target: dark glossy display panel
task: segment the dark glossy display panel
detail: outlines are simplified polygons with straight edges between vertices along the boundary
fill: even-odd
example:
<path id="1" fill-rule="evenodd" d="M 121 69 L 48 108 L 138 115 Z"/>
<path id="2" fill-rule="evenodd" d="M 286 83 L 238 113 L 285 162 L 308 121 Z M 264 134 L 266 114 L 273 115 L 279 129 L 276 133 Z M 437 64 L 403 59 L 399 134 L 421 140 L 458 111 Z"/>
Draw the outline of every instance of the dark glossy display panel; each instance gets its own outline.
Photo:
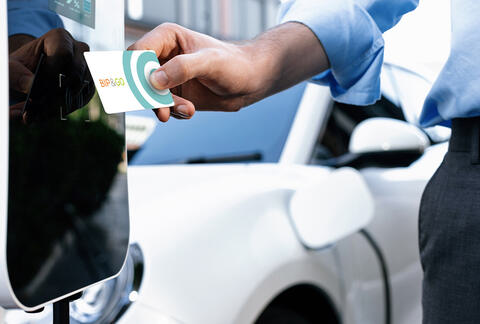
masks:
<path id="1" fill-rule="evenodd" d="M 84 27 L 86 39 L 75 38 L 66 28 L 55 29 L 37 37 L 29 35 L 10 36 L 10 135 L 7 258 L 9 276 L 15 295 L 24 306 L 34 307 L 115 275 L 120 270 L 125 258 L 128 246 L 129 224 L 125 144 L 125 123 L 123 114 L 106 115 L 96 94 L 92 80 L 84 61 L 83 52 L 88 49 L 89 39 L 101 43 L 105 33 L 78 25 L 76 32 L 81 35 Z M 23 65 L 36 76 L 32 86 L 22 90 L 21 68 L 18 64 Z M 118 28 L 124 28 L 121 20 Z"/>

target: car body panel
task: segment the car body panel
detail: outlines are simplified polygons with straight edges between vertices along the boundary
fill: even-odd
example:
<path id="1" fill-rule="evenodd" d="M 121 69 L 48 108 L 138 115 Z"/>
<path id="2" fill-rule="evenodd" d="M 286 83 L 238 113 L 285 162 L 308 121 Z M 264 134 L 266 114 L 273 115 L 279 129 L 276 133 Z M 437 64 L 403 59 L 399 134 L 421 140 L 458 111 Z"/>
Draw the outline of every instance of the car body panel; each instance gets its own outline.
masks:
<path id="1" fill-rule="evenodd" d="M 383 250 L 387 260 L 391 276 L 394 323 L 418 323 L 421 318 L 421 282 L 423 275 L 419 260 L 418 243 L 418 216 L 421 196 L 427 183 L 440 164 L 448 148 L 448 144 L 444 143 L 429 147 L 420 159 L 407 168 L 383 169 L 365 169 L 362 173 L 376 201 L 376 211 L 374 219 L 368 228 L 375 236 Z"/>
<path id="2" fill-rule="evenodd" d="M 307 277 L 312 261 L 310 255 L 299 242 L 292 228 L 288 213 L 288 205 L 294 189 L 329 174 L 330 170 L 317 167 L 268 165 L 260 164 L 227 166 L 217 165 L 190 167 L 132 167 L 129 171 L 131 189 L 130 199 L 133 206 L 142 206 L 133 210 L 133 216 L 137 220 L 132 227 L 132 240 L 141 240 L 146 262 L 155 263 L 146 266 L 144 281 L 151 284 L 143 287 L 140 294 L 142 302 L 164 309 L 183 322 L 190 323 L 223 323 L 230 322 L 239 309 L 252 309 L 245 302 L 259 298 L 258 293 L 271 297 L 279 288 L 294 285 L 299 278 L 316 278 L 311 274 Z M 206 305 L 221 305 L 222 311 L 214 313 Z M 330 277 L 335 277 L 336 269 L 325 268 Z M 262 304 L 255 303 L 257 309 L 252 313 L 256 317 Z M 160 190 L 156 180 L 161 181 L 164 190 Z M 160 269 L 151 274 L 147 269 Z M 217 278 L 214 282 L 203 278 Z M 338 289 L 329 289 L 333 295 Z M 149 193 L 155 192 L 155 200 Z M 239 313 L 239 319 L 247 316 Z M 185 197 L 181 202 L 177 197 Z M 336 281 L 328 280 L 332 285 Z M 230 302 L 222 304 L 225 299 Z M 148 181 L 150 186 L 143 185 Z M 324 266 L 333 262 L 325 262 Z"/>
<path id="3" fill-rule="evenodd" d="M 231 165 L 130 167 L 133 181 L 140 181 L 131 188 L 144 187 L 145 194 L 133 193 L 132 200 L 136 206 L 149 206 L 146 192 L 158 190 L 156 176 L 173 201 L 205 207 L 205 201 L 221 201 L 222 208 L 210 206 L 196 210 L 196 214 L 206 213 L 211 216 L 203 215 L 193 223 L 212 222 L 226 225 L 216 227 L 217 233 L 207 235 L 210 243 L 201 245 L 214 256 L 198 280 L 210 282 L 218 280 L 213 290 L 223 298 L 199 296 L 205 291 L 192 284 L 188 292 L 203 291 L 197 298 L 202 301 L 200 309 L 192 310 L 183 303 L 184 298 L 171 298 L 167 295 L 179 285 L 172 285 L 163 302 L 155 302 L 166 313 L 193 323 L 207 320 L 212 323 L 248 323 L 258 316 L 265 306 L 282 291 L 293 285 L 308 281 L 325 290 L 332 300 L 344 323 L 384 323 L 384 297 L 379 263 L 370 247 L 359 234 L 354 234 L 320 253 L 303 249 L 287 221 L 289 215 L 280 206 L 285 206 L 291 195 L 284 189 L 293 190 L 302 185 L 307 185 L 314 173 L 312 167 L 306 167 L 317 138 L 310 133 L 322 134 L 331 106 L 326 88 L 311 83 L 306 90 L 278 164 L 239 164 Z M 428 147 L 421 158 L 408 167 L 398 168 L 369 168 L 360 170 L 375 200 L 375 216 L 368 229 L 379 243 L 386 256 L 391 277 L 394 323 L 401 324 L 421 322 L 421 281 L 422 275 L 418 254 L 418 232 L 417 221 L 420 199 L 425 185 L 440 163 L 448 147 L 445 143 Z M 217 245 L 226 242 L 234 246 L 229 249 L 235 257 L 242 250 L 241 259 L 247 264 L 253 264 L 249 242 L 255 230 L 276 244 L 263 251 L 264 264 L 255 270 L 257 280 L 236 275 L 242 267 L 230 268 L 225 272 L 217 272 L 215 268 L 224 269 L 223 263 L 228 256 L 222 255 Z M 267 219 L 270 212 L 277 215 L 265 224 L 276 223 L 275 231 L 240 215 L 254 213 L 253 219 Z M 235 307 L 222 309 L 219 314 L 207 314 L 206 309 L 211 309 L 225 298 Z M 150 214 L 153 206 L 133 212 L 136 218 L 145 218 L 142 214 Z M 215 230 L 215 226 L 198 226 L 200 232 Z M 157 300 L 156 293 L 143 295 L 150 301 Z M 314 167 L 320 180 L 325 169 Z M 243 235 L 235 235 L 235 228 L 244 228 Z M 174 213 L 183 219 L 182 207 Z M 190 268 L 184 275 L 197 275 Z M 281 259 L 270 258 L 282 251 Z M 408 85 L 402 84 L 402 91 L 408 91 Z M 235 277 L 236 286 L 227 280 Z M 300 170 L 307 170 L 307 176 L 302 176 Z M 161 259 L 160 254 L 150 257 Z M 165 223 L 176 222 L 169 218 Z M 190 216 L 189 221 L 200 216 Z M 146 228 L 137 232 L 146 232 Z M 282 277 L 276 280 L 270 277 Z M 147 189 L 146 182 L 151 184 Z"/>
<path id="4" fill-rule="evenodd" d="M 186 323 L 248 323 L 257 317 L 266 304 L 287 287 L 306 282 L 313 284 L 326 291 L 344 318 L 344 323 L 382 323 L 383 286 L 380 277 L 379 265 L 369 246 L 356 234 L 339 242 L 335 246 L 319 251 L 308 251 L 301 244 L 290 223 L 287 204 L 295 190 L 327 176 L 330 170 L 324 167 L 272 164 L 131 167 L 129 171 L 131 190 L 132 216 L 136 221 L 132 227 L 132 239 L 141 242 L 147 264 L 144 280 L 150 284 L 141 289 L 139 302 Z M 446 150 L 446 143 L 429 148 L 422 158 L 407 168 L 388 169 L 372 168 L 361 171 L 375 199 L 376 209 L 375 218 L 368 227 L 380 244 L 386 256 L 392 280 L 395 323 L 411 323 L 420 318 L 421 269 L 418 261 L 416 220 L 421 192 Z M 211 313 L 215 305 L 222 305 L 220 310 Z M 153 274 L 149 269 L 158 269 Z"/>

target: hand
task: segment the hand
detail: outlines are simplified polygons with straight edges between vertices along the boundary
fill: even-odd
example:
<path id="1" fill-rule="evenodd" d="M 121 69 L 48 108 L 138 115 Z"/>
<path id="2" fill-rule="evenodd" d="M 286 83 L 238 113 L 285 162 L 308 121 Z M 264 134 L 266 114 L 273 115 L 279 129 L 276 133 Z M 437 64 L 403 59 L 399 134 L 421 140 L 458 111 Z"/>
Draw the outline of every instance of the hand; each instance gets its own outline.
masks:
<path id="1" fill-rule="evenodd" d="M 239 44 L 224 42 L 173 24 L 161 24 L 127 49 L 132 50 L 154 50 L 159 58 L 162 67 L 152 74 L 150 80 L 153 86 L 161 90 L 171 88 L 174 95 L 175 107 L 158 109 L 156 113 L 159 119 L 164 122 L 168 120 L 171 112 L 187 119 L 191 118 L 196 110 L 237 111 L 243 107 L 290 86 L 316 74 L 328 67 L 328 61 L 320 43 L 313 33 L 306 26 L 296 23 L 287 23 L 269 31 L 252 41 Z"/>
<path id="2" fill-rule="evenodd" d="M 46 56 L 39 72 L 36 93 L 38 97 L 32 98 L 35 107 L 34 111 L 21 115 L 25 122 L 58 115 L 60 106 L 64 104 L 65 95 L 63 90 L 68 88 L 72 95 L 73 106 L 69 112 L 79 108 L 89 101 L 94 93 L 93 81 L 87 67 L 83 54 L 90 49 L 86 43 L 76 41 L 65 29 L 54 29 L 37 39 L 33 39 L 12 52 L 9 56 L 10 89 L 15 92 L 25 94 L 30 90 L 36 68 L 42 53 Z M 24 103 L 20 103 L 10 107 L 11 118 L 18 118 L 20 109 Z M 66 75 L 62 89 L 58 88 L 60 74 Z M 91 86 L 88 92 L 84 91 L 85 81 L 90 82 Z"/>
<path id="3" fill-rule="evenodd" d="M 254 74 L 251 55 L 241 46 L 230 44 L 190 30 L 174 24 L 163 24 L 153 30 L 127 49 L 132 50 L 154 50 L 159 58 L 162 67 L 153 73 L 150 80 L 153 86 L 159 89 L 172 89 L 175 103 L 174 113 L 188 119 L 192 117 L 196 109 L 201 110 L 222 110 L 235 111 L 244 106 L 247 101 L 246 97 L 256 90 L 255 78 L 250 77 Z M 170 114 L 170 109 L 156 109 L 156 114 L 161 121 L 168 121 Z"/>

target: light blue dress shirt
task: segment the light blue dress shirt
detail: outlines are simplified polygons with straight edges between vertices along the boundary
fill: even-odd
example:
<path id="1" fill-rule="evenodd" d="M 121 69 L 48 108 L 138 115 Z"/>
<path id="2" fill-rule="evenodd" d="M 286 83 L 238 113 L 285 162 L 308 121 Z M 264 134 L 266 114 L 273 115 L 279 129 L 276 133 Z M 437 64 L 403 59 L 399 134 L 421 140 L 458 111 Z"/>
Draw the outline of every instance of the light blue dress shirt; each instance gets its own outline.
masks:
<path id="1" fill-rule="evenodd" d="M 63 27 L 62 21 L 56 13 L 48 9 L 48 0 L 7 0 L 8 10 L 8 32 L 9 36 L 17 34 L 27 34 L 38 38 L 50 30 L 56 28 Z"/>
<path id="2" fill-rule="evenodd" d="M 334 99 L 340 102 L 357 105 L 370 105 L 380 98 L 380 74 L 383 61 L 384 45 L 382 33 L 396 25 L 402 16 L 417 7 L 419 0 L 291 0 L 283 3 L 280 14 L 282 22 L 293 21 L 303 23 L 315 33 L 323 45 L 330 61 L 331 68 L 314 79 L 320 83 L 329 86 Z M 444 125 L 449 127 L 451 119 L 456 118 L 480 116 L 480 0 L 452 0 L 452 41 L 450 57 L 434 85 L 425 102 L 420 120 L 422 126 Z"/>

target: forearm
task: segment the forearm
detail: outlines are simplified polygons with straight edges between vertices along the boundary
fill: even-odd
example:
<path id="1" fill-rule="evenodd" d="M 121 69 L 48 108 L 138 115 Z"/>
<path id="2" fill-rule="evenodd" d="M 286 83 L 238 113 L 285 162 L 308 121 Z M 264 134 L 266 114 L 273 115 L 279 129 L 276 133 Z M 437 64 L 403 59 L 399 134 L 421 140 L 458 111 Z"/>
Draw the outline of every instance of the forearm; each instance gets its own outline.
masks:
<path id="1" fill-rule="evenodd" d="M 324 71 L 329 68 L 329 62 L 325 51 L 321 43 L 313 32 L 303 24 L 291 22 L 274 28 L 264 33 L 252 41 L 245 45 L 247 52 L 249 52 L 256 67 L 254 77 L 261 81 L 258 85 L 258 96 L 265 97 L 286 89 L 298 83 L 308 79 Z"/>

